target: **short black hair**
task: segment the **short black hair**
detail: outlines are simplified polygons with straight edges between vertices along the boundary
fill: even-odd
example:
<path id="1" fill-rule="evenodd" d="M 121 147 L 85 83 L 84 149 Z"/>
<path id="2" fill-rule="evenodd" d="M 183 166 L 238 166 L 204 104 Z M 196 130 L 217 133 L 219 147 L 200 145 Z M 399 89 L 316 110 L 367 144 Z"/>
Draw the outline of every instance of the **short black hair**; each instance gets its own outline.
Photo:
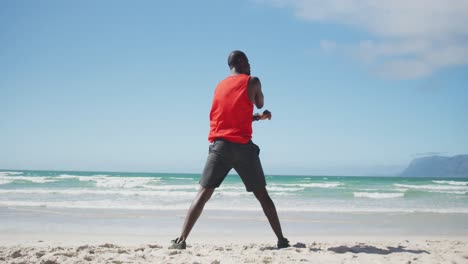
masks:
<path id="1" fill-rule="evenodd" d="M 235 50 L 231 52 L 228 57 L 228 64 L 230 69 L 231 69 L 239 65 L 240 61 L 245 60 L 243 61 L 247 61 L 247 57 L 244 52 L 237 50 Z"/>

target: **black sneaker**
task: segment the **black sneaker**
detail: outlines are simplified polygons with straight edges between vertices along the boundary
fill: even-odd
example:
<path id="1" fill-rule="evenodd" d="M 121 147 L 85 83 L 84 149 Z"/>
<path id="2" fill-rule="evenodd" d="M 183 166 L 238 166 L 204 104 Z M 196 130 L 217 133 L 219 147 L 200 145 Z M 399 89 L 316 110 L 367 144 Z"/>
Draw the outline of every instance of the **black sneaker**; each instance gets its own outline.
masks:
<path id="1" fill-rule="evenodd" d="M 290 247 L 290 245 L 288 239 L 284 238 L 279 240 L 278 239 L 277 245 L 278 249 Z"/>
<path id="2" fill-rule="evenodd" d="M 186 242 L 184 241 L 180 241 L 179 238 L 177 238 L 171 241 L 171 243 L 172 243 L 170 247 L 169 245 L 169 249 L 177 249 L 181 250 L 186 249 Z"/>

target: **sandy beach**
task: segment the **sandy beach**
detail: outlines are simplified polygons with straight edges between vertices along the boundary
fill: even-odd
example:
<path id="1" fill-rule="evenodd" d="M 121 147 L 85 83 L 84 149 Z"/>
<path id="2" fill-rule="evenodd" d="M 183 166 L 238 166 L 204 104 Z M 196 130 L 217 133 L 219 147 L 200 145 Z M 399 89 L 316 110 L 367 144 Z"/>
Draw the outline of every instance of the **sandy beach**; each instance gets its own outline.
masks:
<path id="1" fill-rule="evenodd" d="M 221 242 L 209 244 L 205 243 L 193 243 L 185 250 L 169 250 L 166 243 L 162 241 L 152 241 L 148 243 L 136 243 L 132 244 L 127 241 L 121 244 L 114 238 L 109 238 L 107 243 L 97 242 L 82 243 L 75 237 L 63 237 L 63 242 L 47 240 L 47 235 L 43 239 L 17 245 L 0 246 L 0 262 L 5 263 L 117 263 L 245 263 L 452 263 L 468 263 L 468 240 L 461 238 L 414 238 L 406 239 L 402 237 L 389 239 L 383 238 L 335 238 L 323 237 L 298 241 L 293 240 L 293 247 L 277 250 L 272 243 L 241 243 L 237 242 L 233 243 Z"/>
<path id="2" fill-rule="evenodd" d="M 177 236 L 184 214 L 184 210 L 164 211 L 92 210 L 11 207 L 4 208 L 0 209 L 0 263 L 191 263 L 410 263 L 468 263 L 468 228 L 466 224 L 468 218 L 466 214 L 426 214 L 330 213 L 281 213 L 285 233 L 291 242 L 292 248 L 277 250 L 275 246 L 276 240 L 261 212 L 236 212 L 207 210 L 195 227 L 188 241 L 188 248 L 184 250 L 168 250 L 169 242 Z"/>

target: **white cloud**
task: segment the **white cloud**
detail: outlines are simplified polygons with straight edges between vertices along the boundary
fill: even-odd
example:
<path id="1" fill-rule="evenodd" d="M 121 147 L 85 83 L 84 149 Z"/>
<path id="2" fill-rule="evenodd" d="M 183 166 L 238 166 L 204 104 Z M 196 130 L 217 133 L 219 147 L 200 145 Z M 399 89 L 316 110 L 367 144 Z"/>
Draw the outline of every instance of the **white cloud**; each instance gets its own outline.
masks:
<path id="1" fill-rule="evenodd" d="M 394 59 L 396 60 L 391 60 L 387 62 L 382 63 L 378 68 L 378 72 L 381 76 L 392 79 L 413 79 L 423 77 L 431 74 L 433 70 L 429 65 L 424 62 L 417 59 Z"/>
<path id="2" fill-rule="evenodd" d="M 390 77 L 402 79 L 423 77 L 443 68 L 453 66 L 468 64 L 468 0 L 373 0 L 329 0 L 325 1 L 311 0 L 271 0 L 270 2 L 279 7 L 287 7 L 292 9 L 297 17 L 304 20 L 315 22 L 341 24 L 357 30 L 371 33 L 372 39 L 350 45 L 337 43 L 330 40 L 322 40 L 320 44 L 323 50 L 328 51 L 335 50 L 339 48 L 351 52 L 383 74 Z"/>

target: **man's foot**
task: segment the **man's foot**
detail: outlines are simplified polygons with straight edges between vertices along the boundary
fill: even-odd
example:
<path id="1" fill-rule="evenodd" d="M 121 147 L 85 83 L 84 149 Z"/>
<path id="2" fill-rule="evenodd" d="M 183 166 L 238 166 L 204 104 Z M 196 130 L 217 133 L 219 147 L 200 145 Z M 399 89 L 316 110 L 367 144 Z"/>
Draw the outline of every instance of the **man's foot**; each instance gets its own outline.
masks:
<path id="1" fill-rule="evenodd" d="M 279 240 L 278 239 L 277 245 L 278 249 L 290 247 L 290 245 L 288 239 L 284 238 Z"/>
<path id="2" fill-rule="evenodd" d="M 181 249 L 186 249 L 186 242 L 184 241 L 180 241 L 179 238 L 177 238 L 171 241 L 171 246 L 169 246 L 169 249 L 178 249 L 183 250 Z"/>

